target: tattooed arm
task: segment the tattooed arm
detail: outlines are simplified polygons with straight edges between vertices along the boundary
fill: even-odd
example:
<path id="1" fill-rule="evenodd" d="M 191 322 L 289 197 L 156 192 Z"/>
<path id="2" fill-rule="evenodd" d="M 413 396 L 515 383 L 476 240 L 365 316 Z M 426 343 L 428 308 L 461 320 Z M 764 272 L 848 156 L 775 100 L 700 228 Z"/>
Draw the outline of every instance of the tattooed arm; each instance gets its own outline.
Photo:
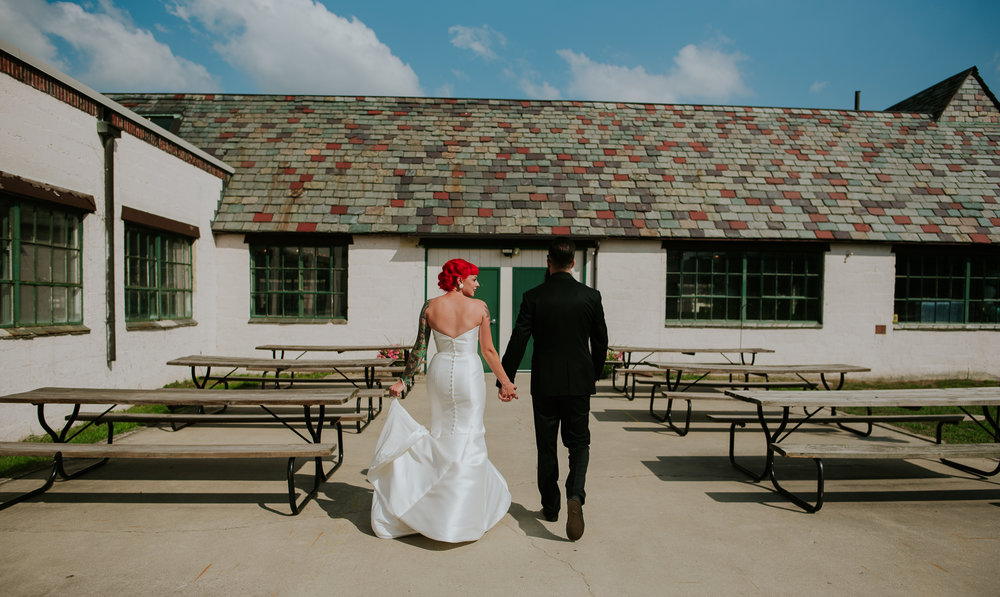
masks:
<path id="1" fill-rule="evenodd" d="M 411 386 L 419 368 L 426 358 L 430 334 L 430 330 L 425 313 L 430 301 L 424 303 L 424 305 L 420 312 L 417 337 L 407 359 L 404 372 L 400 378 L 390 389 L 390 395 L 395 396 L 400 396 Z"/>

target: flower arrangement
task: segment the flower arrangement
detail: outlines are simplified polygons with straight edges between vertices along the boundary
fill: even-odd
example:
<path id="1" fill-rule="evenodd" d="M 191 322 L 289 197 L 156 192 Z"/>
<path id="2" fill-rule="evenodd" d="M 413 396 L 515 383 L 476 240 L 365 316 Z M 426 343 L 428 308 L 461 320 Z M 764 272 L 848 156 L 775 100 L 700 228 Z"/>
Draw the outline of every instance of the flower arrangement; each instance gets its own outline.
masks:
<path id="1" fill-rule="evenodd" d="M 403 351 L 399 349 L 383 349 L 378 352 L 378 358 L 391 359 L 394 361 L 399 360 L 403 358 Z"/>
<path id="2" fill-rule="evenodd" d="M 606 360 L 607 361 L 602 372 L 602 378 L 606 378 L 611 375 L 613 366 L 611 362 L 616 361 L 621 364 L 624 356 L 624 352 L 616 352 L 609 349 L 607 353 Z"/>

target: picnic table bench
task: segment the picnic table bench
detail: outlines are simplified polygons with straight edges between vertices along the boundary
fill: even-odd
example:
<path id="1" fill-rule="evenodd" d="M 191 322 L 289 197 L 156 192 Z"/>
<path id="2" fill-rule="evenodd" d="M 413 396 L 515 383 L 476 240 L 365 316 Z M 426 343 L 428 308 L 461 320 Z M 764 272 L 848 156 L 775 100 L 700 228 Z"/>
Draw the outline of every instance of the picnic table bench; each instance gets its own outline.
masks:
<path id="1" fill-rule="evenodd" d="M 250 458 L 287 459 L 286 472 L 289 508 L 294 516 L 315 495 L 320 487 L 343 463 L 342 419 L 359 416 L 353 414 L 331 415 L 326 412 L 327 405 L 341 405 L 357 397 L 359 391 L 303 390 L 243 390 L 209 391 L 194 389 L 157 389 L 41 388 L 27 392 L 0 396 L 0 403 L 35 404 L 39 422 L 53 443 L 19 442 L 0 442 L 0 454 L 45 456 L 52 458 L 52 467 L 43 486 L 2 502 L 1 510 L 48 491 L 58 476 L 68 481 L 105 464 L 112 458 L 150 458 L 221 459 Z M 69 443 L 82 429 L 70 434 L 74 424 L 85 418 L 89 421 L 85 428 L 99 421 L 134 418 L 141 413 L 114 413 L 112 409 L 121 404 L 146 404 L 203 408 L 207 407 L 252 406 L 260 408 L 268 419 L 281 424 L 299 436 L 305 443 L 283 444 L 265 444 L 255 443 L 196 445 L 125 444 L 113 443 L 113 425 L 108 425 L 108 443 L 94 444 Z M 312 487 L 299 499 L 294 485 L 295 461 L 299 458 L 311 458 L 315 466 Z M 55 404 L 72 406 L 72 411 L 58 431 L 46 419 L 45 408 Z M 174 418 L 225 421 L 228 415 L 201 413 L 146 413 L 167 420 Z M 99 458 L 98 462 L 71 473 L 65 469 L 65 460 L 78 458 Z M 322 434 L 325 422 L 336 426 L 339 441 L 323 443 Z M 80 408 L 85 404 L 106 406 L 105 411 L 81 417 Z M 300 407 L 302 415 L 285 414 L 275 407 Z M 305 435 L 290 424 L 298 421 L 305 422 Z M 324 459 L 336 456 L 329 471 L 324 471 Z"/>
<path id="2" fill-rule="evenodd" d="M 961 457 L 1000 458 L 1000 387 L 977 388 L 866 390 L 827 392 L 790 391 L 786 392 L 765 392 L 750 390 L 728 390 L 729 396 L 754 404 L 757 412 L 755 417 L 710 415 L 713 419 L 730 422 L 730 462 L 757 482 L 768 477 L 776 491 L 807 512 L 817 512 L 824 504 L 824 458 L 935 458 L 947 465 L 967 473 L 985 477 L 996 475 L 1000 470 L 1000 462 L 991 471 L 951 460 Z M 868 423 L 897 422 L 909 420 L 938 420 L 936 442 L 896 444 L 890 445 L 861 440 L 845 443 L 794 443 L 785 440 L 805 423 L 830 421 L 839 423 L 854 422 Z M 777 479 L 774 454 L 790 458 L 811 458 L 816 466 L 816 492 L 812 502 L 784 488 Z M 765 437 L 766 449 L 764 470 L 759 474 L 739 464 L 735 459 L 733 434 L 736 427 L 752 421 L 758 423 Z M 970 418 L 991 436 L 993 444 L 941 444 L 941 425 L 955 422 Z M 929 406 L 953 406 L 964 414 L 892 415 L 872 414 L 871 408 L 882 407 L 922 408 Z M 851 407 L 867 409 L 867 415 L 836 415 L 836 409 Z M 790 408 L 802 408 L 805 414 L 794 418 L 790 416 Z M 870 425 L 867 433 L 849 429 L 856 435 L 866 437 L 871 431 Z M 981 408 L 982 416 L 977 418 L 969 409 Z M 779 413 L 764 412 L 766 408 L 781 408 Z M 823 415 L 824 409 L 831 409 L 832 415 Z"/>

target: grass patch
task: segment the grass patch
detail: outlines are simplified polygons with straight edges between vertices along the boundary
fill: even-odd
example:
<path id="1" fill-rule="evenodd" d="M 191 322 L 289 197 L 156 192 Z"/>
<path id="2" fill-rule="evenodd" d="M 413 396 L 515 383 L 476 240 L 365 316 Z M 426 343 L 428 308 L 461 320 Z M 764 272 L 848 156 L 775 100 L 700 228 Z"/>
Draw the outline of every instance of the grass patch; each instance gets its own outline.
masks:
<path id="1" fill-rule="evenodd" d="M 1000 386 L 1000 382 L 992 380 L 945 379 L 947 380 L 916 380 L 856 382 L 845 382 L 844 390 L 906 389 L 940 388 L 991 387 Z M 943 427 L 942 440 L 946 443 L 992 443 L 997 440 L 976 422 L 967 420 L 957 424 L 948 424 Z M 935 436 L 936 424 L 925 422 L 903 422 L 893 424 L 910 432 L 931 437 Z M 919 410 L 920 414 L 962 414 L 962 410 L 956 407 L 926 407 Z M 910 409 L 891 407 L 872 408 L 873 414 L 911 414 L 915 411 Z M 844 408 L 844 413 L 865 414 L 865 409 L 853 408 Z M 981 416 L 981 408 L 970 408 L 971 413 L 977 416 Z"/>
<path id="2" fill-rule="evenodd" d="M 6 477 L 50 463 L 51 459 L 44 457 L 2 456 L 0 460 L 0 477 Z M 107 441 L 107 423 L 93 424 L 82 423 L 71 428 L 67 436 L 73 438 L 69 443 L 96 443 Z M 129 408 L 124 412 L 145 413 L 166 413 L 170 410 L 166 406 L 158 405 L 142 405 Z M 115 422 L 114 427 L 114 435 L 118 435 L 141 426 L 139 423 L 127 422 Z M 21 441 L 31 442 L 50 443 L 54 440 L 46 434 L 41 436 L 30 436 Z"/>

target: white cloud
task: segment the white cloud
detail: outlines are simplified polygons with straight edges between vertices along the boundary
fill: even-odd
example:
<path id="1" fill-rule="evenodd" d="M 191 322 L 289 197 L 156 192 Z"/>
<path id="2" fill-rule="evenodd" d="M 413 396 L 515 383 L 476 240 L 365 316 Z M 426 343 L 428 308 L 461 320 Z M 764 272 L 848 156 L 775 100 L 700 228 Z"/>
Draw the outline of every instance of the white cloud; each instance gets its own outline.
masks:
<path id="1" fill-rule="evenodd" d="M 467 49 L 484 58 L 491 60 L 498 57 L 493 48 L 495 42 L 502 47 L 506 45 L 506 38 L 500 33 L 486 25 L 476 28 L 459 25 L 448 28 L 452 45 L 461 49 Z"/>
<path id="2" fill-rule="evenodd" d="M 544 81 L 539 84 L 532 80 L 527 78 L 522 78 L 519 82 L 519 86 L 529 99 L 533 99 L 556 100 L 562 98 L 559 89 Z"/>
<path id="3" fill-rule="evenodd" d="M 320 3 L 310 0 L 176 0 L 169 10 L 190 23 L 197 21 L 219 40 L 214 47 L 232 66 L 251 75 L 262 93 L 284 93 L 394 95 L 423 95 L 417 76 L 410 66 L 392 54 L 391 50 L 379 40 L 373 31 L 355 17 L 349 20 L 330 12 Z"/>
<path id="4" fill-rule="evenodd" d="M 518 86 L 528 99 L 535 99 L 554 100 L 561 99 L 561 93 L 558 88 L 541 79 L 541 75 L 536 71 L 524 64 L 518 64 L 518 71 L 511 67 L 505 68 L 503 72 L 505 76 L 516 81 Z"/>
<path id="5" fill-rule="evenodd" d="M 829 82 L 827 81 L 815 81 L 810 87 L 810 93 L 819 93 L 828 86 Z"/>
<path id="6" fill-rule="evenodd" d="M 734 97 L 751 94 L 737 66 L 745 57 L 739 52 L 726 53 L 710 45 L 689 45 L 683 47 L 674 58 L 675 65 L 669 74 L 650 74 L 641 66 L 631 67 L 593 62 L 586 55 L 566 49 L 556 52 L 569 64 L 571 80 L 568 91 L 582 99 L 640 101 L 673 103 L 682 101 L 703 100 L 720 102 L 727 101 Z"/>
<path id="7" fill-rule="evenodd" d="M 150 31 L 135 27 L 128 15 L 106 1 L 101 1 L 99 7 L 89 12 L 79 5 L 66 2 L 48 4 L 41 0 L 0 0 L 0 34 L 11 43 L 38 57 L 98 90 L 111 91 L 216 91 L 220 86 L 203 66 L 174 55 L 168 46 L 157 41 Z M 76 52 L 76 57 L 62 56 L 53 38 L 60 38 Z"/>

